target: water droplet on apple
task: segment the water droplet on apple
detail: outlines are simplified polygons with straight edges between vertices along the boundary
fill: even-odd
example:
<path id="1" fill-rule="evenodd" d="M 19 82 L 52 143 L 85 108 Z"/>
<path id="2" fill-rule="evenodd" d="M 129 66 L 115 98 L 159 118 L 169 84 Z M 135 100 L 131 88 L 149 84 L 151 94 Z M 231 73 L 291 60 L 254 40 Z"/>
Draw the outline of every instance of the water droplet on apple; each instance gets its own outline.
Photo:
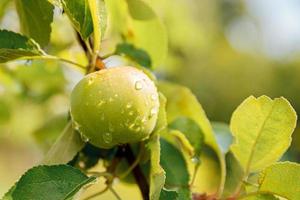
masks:
<path id="1" fill-rule="evenodd" d="M 107 132 L 103 134 L 102 137 L 104 142 L 108 144 L 112 142 L 112 134 L 108 132 Z"/>
<path id="2" fill-rule="evenodd" d="M 136 81 L 135 84 L 135 88 L 136 90 L 140 90 L 144 87 L 143 86 L 141 81 Z"/>
<path id="3" fill-rule="evenodd" d="M 132 103 L 127 103 L 126 108 L 128 108 L 128 109 L 132 107 Z"/>
<path id="4" fill-rule="evenodd" d="M 88 85 L 91 85 L 94 81 L 94 77 L 89 77 L 88 81 Z"/>
<path id="5" fill-rule="evenodd" d="M 150 118 L 151 118 L 158 113 L 157 109 L 156 108 L 152 108 L 150 111 Z"/>
<path id="6" fill-rule="evenodd" d="M 109 127 L 109 131 L 112 132 L 114 131 L 114 128 L 112 124 L 110 122 Z"/>
<path id="7" fill-rule="evenodd" d="M 106 102 L 102 100 L 96 105 L 99 107 L 100 107 Z"/>
<path id="8" fill-rule="evenodd" d="M 154 102 L 157 98 L 158 97 L 154 94 L 153 95 L 152 93 L 151 98 Z"/>
<path id="9" fill-rule="evenodd" d="M 81 133 L 80 135 L 82 140 L 85 142 L 88 142 L 89 140 L 89 138 L 83 134 Z"/>

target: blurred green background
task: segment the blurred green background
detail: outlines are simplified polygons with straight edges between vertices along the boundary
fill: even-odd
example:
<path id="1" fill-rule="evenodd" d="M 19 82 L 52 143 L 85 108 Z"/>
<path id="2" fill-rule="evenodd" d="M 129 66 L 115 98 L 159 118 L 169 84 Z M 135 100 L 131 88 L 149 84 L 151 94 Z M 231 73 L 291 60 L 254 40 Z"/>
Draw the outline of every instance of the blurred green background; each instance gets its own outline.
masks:
<path id="1" fill-rule="evenodd" d="M 189 87 L 195 93 L 206 112 L 210 120 L 228 123 L 233 110 L 240 104 L 242 100 L 251 95 L 258 96 L 265 94 L 273 98 L 283 96 L 288 99 L 299 114 L 300 110 L 300 61 L 299 57 L 300 49 L 300 1 L 296 0 L 168 0 L 151 0 L 151 4 L 166 26 L 169 39 L 169 51 L 163 65 L 159 66 L 155 72 L 159 78 L 173 81 Z M 40 161 L 43 155 L 63 128 L 66 122 L 69 103 L 68 97 L 73 86 L 82 76 L 82 71 L 71 68 L 65 64 L 55 62 L 35 61 L 17 61 L 0 65 L 0 197 L 15 182 L 24 171 Z M 56 9 L 55 21 L 52 25 L 51 43 L 46 47 L 47 51 L 58 56 L 74 60 L 84 64 L 87 62 L 81 49 L 76 40 L 76 36 L 67 18 Z M 9 0 L 0 0 L 0 28 L 19 32 L 19 24 L 13 1 Z M 298 128 L 293 135 L 294 139 L 291 147 L 283 159 L 300 162 L 300 134 Z"/>

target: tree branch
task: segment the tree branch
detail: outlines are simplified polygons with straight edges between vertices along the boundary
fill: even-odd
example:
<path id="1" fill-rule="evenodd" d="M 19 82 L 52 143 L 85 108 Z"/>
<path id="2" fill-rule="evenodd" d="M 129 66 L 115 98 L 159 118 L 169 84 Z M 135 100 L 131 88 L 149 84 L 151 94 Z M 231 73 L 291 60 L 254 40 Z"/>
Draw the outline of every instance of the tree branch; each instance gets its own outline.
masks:
<path id="1" fill-rule="evenodd" d="M 149 185 L 146 178 L 143 173 L 139 165 L 137 165 L 133 168 L 132 173 L 137 183 L 142 194 L 144 200 L 149 200 Z M 127 144 L 123 149 L 123 154 L 127 161 L 130 167 L 133 163 L 134 163 L 136 159 L 132 150 L 130 146 Z"/>

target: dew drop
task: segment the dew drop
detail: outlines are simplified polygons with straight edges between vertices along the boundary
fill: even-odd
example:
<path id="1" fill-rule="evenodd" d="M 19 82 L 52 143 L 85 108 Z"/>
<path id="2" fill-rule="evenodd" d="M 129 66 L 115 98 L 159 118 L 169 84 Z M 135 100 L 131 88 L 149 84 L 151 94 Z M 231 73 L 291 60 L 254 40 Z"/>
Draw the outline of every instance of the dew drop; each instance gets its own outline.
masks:
<path id="1" fill-rule="evenodd" d="M 85 168 L 85 163 L 82 161 L 81 160 L 78 164 L 80 168 Z"/>
<path id="2" fill-rule="evenodd" d="M 94 77 L 89 77 L 88 81 L 88 85 L 91 85 L 94 81 Z"/>
<path id="3" fill-rule="evenodd" d="M 104 142 L 108 144 L 112 142 L 112 134 L 108 132 L 107 132 L 103 134 L 102 137 L 104 141 Z"/>
<path id="4" fill-rule="evenodd" d="M 152 108 L 150 112 L 150 118 L 157 114 L 158 112 L 156 108 Z"/>
<path id="5" fill-rule="evenodd" d="M 157 98 L 158 97 L 154 94 L 153 95 L 152 93 L 151 98 L 154 102 Z"/>
<path id="6" fill-rule="evenodd" d="M 128 109 L 132 107 L 132 105 L 133 104 L 129 103 L 126 105 L 126 109 L 127 107 Z"/>
<path id="7" fill-rule="evenodd" d="M 195 156 L 191 158 L 192 163 L 197 164 L 200 162 L 199 158 L 198 158 Z"/>
<path id="8" fill-rule="evenodd" d="M 73 125 L 74 129 L 77 131 L 81 130 L 80 129 L 80 125 L 75 121 L 74 120 Z"/>
<path id="9" fill-rule="evenodd" d="M 135 113 L 132 111 L 130 111 L 129 114 L 131 116 Z"/>
<path id="10" fill-rule="evenodd" d="M 115 185 L 119 183 L 120 181 L 120 179 L 116 177 L 116 178 L 113 179 L 113 183 L 111 184 Z"/>
<path id="11" fill-rule="evenodd" d="M 112 132 L 114 131 L 114 128 L 112 124 L 109 124 L 109 131 Z"/>
<path id="12" fill-rule="evenodd" d="M 138 127 L 136 127 L 135 131 L 138 132 L 142 129 L 141 128 L 139 125 Z"/>
<path id="13" fill-rule="evenodd" d="M 143 87 L 142 83 L 140 82 L 142 81 L 136 81 L 135 84 L 135 89 L 137 90 L 141 90 Z"/>
<path id="14" fill-rule="evenodd" d="M 100 107 L 106 102 L 102 100 L 96 105 L 99 107 Z"/>
<path id="15" fill-rule="evenodd" d="M 81 135 L 81 139 L 85 142 L 88 142 L 89 140 L 89 138 L 83 134 L 79 134 Z"/>
<path id="16" fill-rule="evenodd" d="M 118 98 L 120 96 L 117 94 L 115 94 L 114 97 Z"/>
<path id="17" fill-rule="evenodd" d="M 143 124 L 147 121 L 146 117 L 143 117 L 141 121 Z"/>
<path id="18" fill-rule="evenodd" d="M 132 130 L 134 129 L 135 124 L 133 123 L 129 125 L 129 129 Z"/>

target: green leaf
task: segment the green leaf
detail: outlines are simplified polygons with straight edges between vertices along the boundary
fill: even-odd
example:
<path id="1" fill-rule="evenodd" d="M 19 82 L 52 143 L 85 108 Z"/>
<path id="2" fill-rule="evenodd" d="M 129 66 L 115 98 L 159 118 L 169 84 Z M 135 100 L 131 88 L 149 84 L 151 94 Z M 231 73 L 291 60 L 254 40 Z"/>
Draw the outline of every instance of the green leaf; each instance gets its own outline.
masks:
<path id="1" fill-rule="evenodd" d="M 168 142 L 164 139 L 160 139 L 161 147 L 161 152 L 160 163 L 166 173 L 166 181 L 165 186 L 169 188 L 184 188 L 188 187 L 190 177 L 188 172 L 187 165 L 185 161 L 185 159 L 182 154 L 175 146 Z"/>
<path id="2" fill-rule="evenodd" d="M 159 97 L 160 105 L 157 122 L 152 135 L 148 143 L 147 142 L 147 146 L 150 152 L 150 190 L 149 194 L 150 200 L 159 200 L 160 198 L 160 194 L 162 190 L 165 183 L 166 178 L 164 169 L 160 166 L 161 148 L 159 138 L 159 136 L 162 132 L 166 130 L 167 124 L 165 107 L 166 105 L 166 99 L 162 93 L 159 93 Z"/>
<path id="3" fill-rule="evenodd" d="M 128 39 L 133 43 L 136 47 L 144 50 L 150 55 L 152 63 L 152 67 L 155 68 L 162 64 L 167 54 L 168 49 L 167 34 L 164 26 L 161 22 L 158 17 L 157 17 L 150 20 L 135 20 L 133 19 L 131 25 L 132 23 L 131 29 L 129 29 L 129 33 L 133 33 L 128 35 L 130 35 Z"/>
<path id="4" fill-rule="evenodd" d="M 51 3 L 46 0 L 16 0 L 16 6 L 20 21 L 20 25 L 23 33 L 29 37 L 33 38 L 36 41 L 42 46 L 43 46 L 47 45 L 50 39 L 51 28 L 51 24 L 53 20 L 53 11 L 54 7 Z"/>
<path id="5" fill-rule="evenodd" d="M 73 24 L 74 28 L 78 31 L 83 39 L 87 39 L 90 36 L 93 31 L 93 25 L 91 13 L 89 7 L 89 5 L 87 0 L 75 0 L 77 1 L 71 0 L 62 0 L 62 3 L 64 10 Z"/>
<path id="6" fill-rule="evenodd" d="M 124 55 L 128 57 L 138 63 L 138 64 L 147 68 L 151 68 L 151 59 L 147 52 L 141 49 L 136 48 L 134 45 L 127 43 L 120 43 L 122 44 L 118 44 L 116 48 L 115 54 L 122 55 Z"/>
<path id="7" fill-rule="evenodd" d="M 159 82 L 158 86 L 160 91 L 165 95 L 168 100 L 167 103 L 167 114 L 169 123 L 176 119 L 178 117 L 184 116 L 190 118 L 196 122 L 203 132 L 204 136 L 204 142 L 212 148 L 216 153 L 218 157 L 221 166 L 222 176 L 220 182 L 220 187 L 219 191 L 221 191 L 225 180 L 225 163 L 224 158 L 218 145 L 211 126 L 201 105 L 196 98 L 188 88 L 175 84 L 167 82 Z"/>
<path id="8" fill-rule="evenodd" d="M 85 185 L 92 182 L 97 178 L 93 177 L 88 177 L 79 170 L 70 166 L 66 165 L 57 165 L 55 166 L 41 166 L 35 167 L 27 171 L 16 184 L 16 186 L 12 193 L 12 199 L 15 200 L 66 200 L 73 196 Z"/>
<path id="9" fill-rule="evenodd" d="M 12 194 L 14 191 L 16 186 L 14 184 L 14 186 L 10 188 L 10 189 L 4 196 L 4 198 L 3 196 L 1 200 L 14 200 L 12 198 Z"/>
<path id="10" fill-rule="evenodd" d="M 281 162 L 272 165 L 266 168 L 262 174 L 261 178 L 260 179 L 260 185 L 259 190 L 260 192 L 264 192 L 271 193 L 290 200 L 296 200 L 300 199 L 300 164 L 298 164 L 290 162 Z"/>
<path id="11" fill-rule="evenodd" d="M 242 168 L 239 163 L 231 152 L 228 152 L 226 155 L 225 159 L 226 161 L 226 176 L 224 189 L 223 193 L 223 197 L 226 198 L 231 196 L 235 191 L 237 187 L 238 187 L 242 180 L 244 175 L 244 172 Z"/>
<path id="12" fill-rule="evenodd" d="M 244 101 L 234 112 L 231 119 L 230 128 L 235 140 L 234 144 L 230 147 L 233 153 L 245 171 L 245 173 L 254 172 L 264 169 L 267 166 L 273 163 L 279 159 L 289 146 L 291 142 L 291 135 L 296 125 L 296 114 L 294 110 L 287 100 L 281 97 L 273 100 L 266 96 L 262 96 L 258 98 L 251 96 Z"/>
<path id="13" fill-rule="evenodd" d="M 7 30 L 0 30 L 0 63 L 2 63 L 24 57 L 36 56 L 44 54 L 37 43 L 31 39 L 28 38 L 17 33 L 12 32 Z"/>
<path id="14" fill-rule="evenodd" d="M 62 0 L 48 0 L 48 2 L 49 2 L 53 5 L 59 8 L 59 9 L 63 9 L 62 2 Z"/>
<path id="15" fill-rule="evenodd" d="M 215 134 L 217 141 L 221 150 L 224 154 L 229 151 L 230 146 L 232 143 L 233 138 L 228 125 L 224 123 L 218 122 L 213 122 L 212 124 L 213 130 Z"/>
<path id="16" fill-rule="evenodd" d="M 178 200 L 191 200 L 192 198 L 191 190 L 187 187 L 188 188 L 182 188 L 178 190 Z"/>
<path id="17" fill-rule="evenodd" d="M 178 193 L 175 191 L 171 191 L 163 189 L 161 192 L 160 197 L 159 199 L 162 200 L 174 200 L 178 199 Z"/>
<path id="18" fill-rule="evenodd" d="M 156 15 L 150 6 L 143 0 L 126 0 L 128 5 L 129 12 L 132 18 L 138 20 L 148 20 L 152 19 L 156 17 Z"/>
<path id="19" fill-rule="evenodd" d="M 160 193 L 165 183 L 166 178 L 164 169 L 162 168 L 160 164 L 160 160 L 161 148 L 158 134 L 154 134 L 150 139 L 147 145 L 150 150 L 150 192 L 149 194 L 150 200 L 158 200 L 160 197 Z"/>
<path id="20" fill-rule="evenodd" d="M 73 130 L 70 123 L 69 123 L 61 135 L 52 146 L 46 155 L 42 163 L 48 165 L 63 164 L 67 163 L 72 160 L 77 153 L 78 152 L 83 148 L 85 143 L 82 140 L 79 133 L 78 132 Z"/>
<path id="21" fill-rule="evenodd" d="M 153 10 L 145 1 L 139 0 L 112 0 L 106 2 L 109 10 L 109 16 L 113 33 L 124 36 L 126 41 L 132 43 L 136 48 L 142 49 L 148 53 L 151 59 L 153 68 L 158 67 L 163 61 L 167 54 L 168 45 L 167 40 L 167 35 L 166 30 L 164 26 L 158 17 Z"/>
<path id="22" fill-rule="evenodd" d="M 194 156 L 199 157 L 201 152 L 204 139 L 204 137 L 203 133 L 201 129 L 195 121 L 187 117 L 179 117 L 177 118 L 169 124 L 169 128 L 176 130 L 178 130 L 184 134 L 190 143 L 194 148 L 195 154 Z"/>
<path id="23" fill-rule="evenodd" d="M 158 114 L 158 118 L 156 124 L 156 125 L 153 132 L 157 133 L 157 134 L 159 133 L 165 129 L 166 129 L 167 125 L 167 121 L 166 106 L 167 99 L 166 98 L 160 91 L 159 94 L 159 99 L 160 105 Z"/>

